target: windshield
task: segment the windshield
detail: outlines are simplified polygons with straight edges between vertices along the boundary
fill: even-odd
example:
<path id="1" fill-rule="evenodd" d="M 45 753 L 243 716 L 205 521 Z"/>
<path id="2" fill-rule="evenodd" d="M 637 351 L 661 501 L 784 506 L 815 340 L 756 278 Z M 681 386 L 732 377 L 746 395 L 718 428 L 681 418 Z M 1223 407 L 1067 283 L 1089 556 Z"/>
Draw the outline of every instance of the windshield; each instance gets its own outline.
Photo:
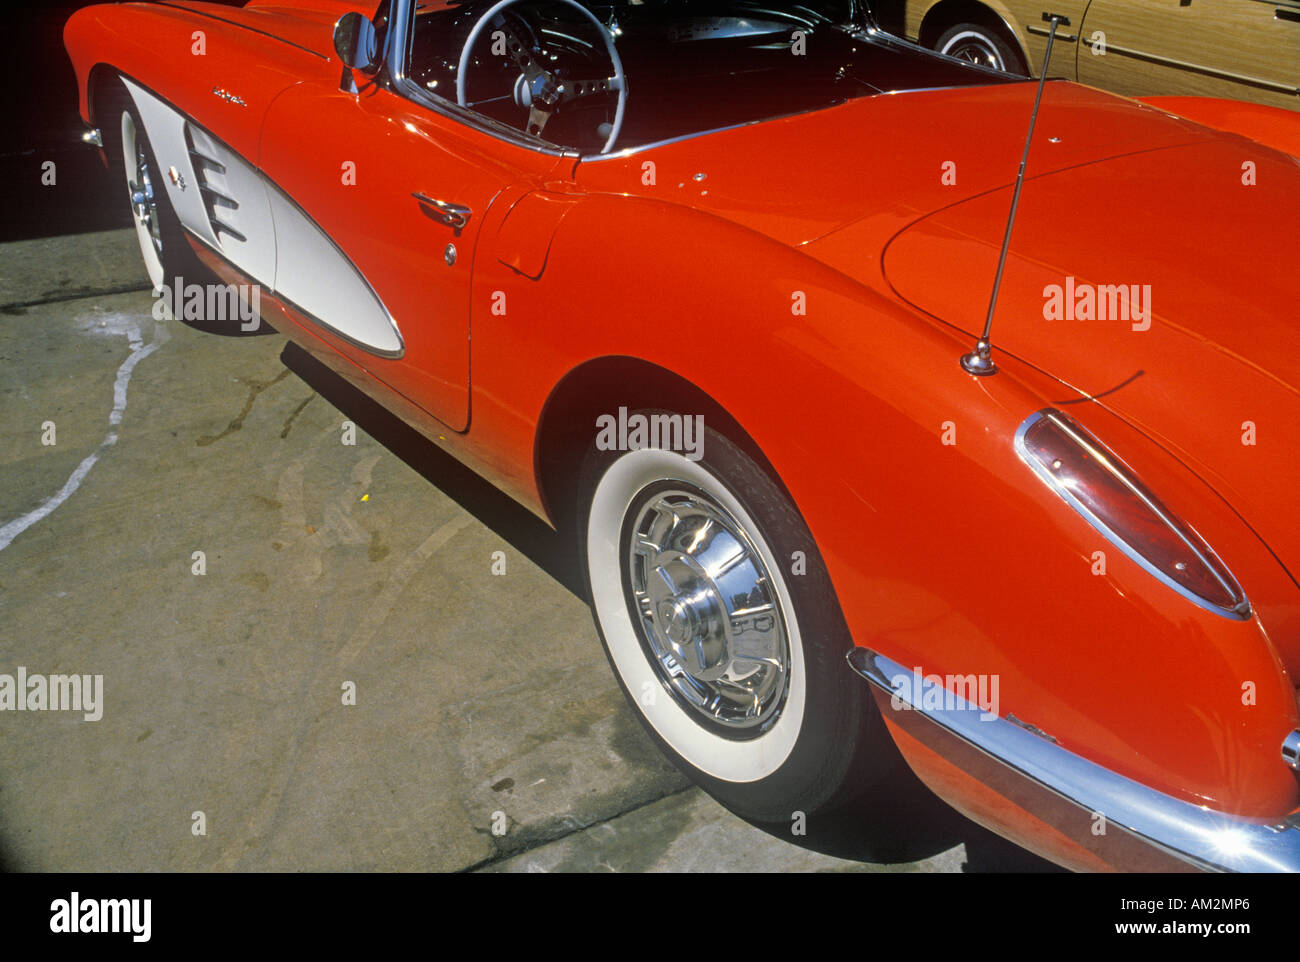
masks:
<path id="1" fill-rule="evenodd" d="M 795 3 L 754 0 L 649 0 L 609 3 L 522 0 L 504 5 L 488 0 L 459 3 L 429 0 L 416 6 L 409 42 L 406 76 L 424 94 L 452 101 L 490 121 L 553 145 L 590 153 L 609 152 L 750 121 L 825 107 L 849 99 L 899 89 L 999 82 L 996 76 L 862 28 L 866 23 L 857 0 L 811 0 Z"/>

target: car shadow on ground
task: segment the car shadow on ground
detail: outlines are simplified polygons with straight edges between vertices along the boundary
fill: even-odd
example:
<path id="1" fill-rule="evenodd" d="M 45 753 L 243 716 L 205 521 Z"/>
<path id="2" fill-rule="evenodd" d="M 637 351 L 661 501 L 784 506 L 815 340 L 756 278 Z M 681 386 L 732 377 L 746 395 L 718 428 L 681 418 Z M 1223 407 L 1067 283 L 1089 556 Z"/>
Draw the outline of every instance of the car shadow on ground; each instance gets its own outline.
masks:
<path id="1" fill-rule="evenodd" d="M 894 864 L 923 859 L 964 843 L 967 855 L 965 872 L 1040 872 L 1061 870 L 970 821 L 935 796 L 896 755 L 888 776 L 841 810 L 808 821 L 805 835 L 792 837 L 790 824 L 750 823 L 770 835 L 820 853 L 846 859 Z M 446 453 L 298 346 L 288 341 L 280 358 L 287 368 L 355 424 L 581 600 L 586 598 L 575 538 L 561 534 Z"/>
<path id="2" fill-rule="evenodd" d="M 773 837 L 836 858 L 890 865 L 912 862 L 934 856 L 964 843 L 966 858 L 961 870 L 966 873 L 1016 872 L 1023 873 L 1060 872 L 1064 870 L 970 821 L 929 790 L 895 751 L 886 775 L 852 802 L 833 812 L 819 814 L 804 821 L 805 835 L 793 835 L 791 823 L 749 823 Z"/>
<path id="3" fill-rule="evenodd" d="M 553 528 L 451 456 L 292 342 L 287 343 L 280 357 L 284 365 L 367 434 L 506 541 L 573 594 L 586 600 L 575 539 L 561 537 Z"/>

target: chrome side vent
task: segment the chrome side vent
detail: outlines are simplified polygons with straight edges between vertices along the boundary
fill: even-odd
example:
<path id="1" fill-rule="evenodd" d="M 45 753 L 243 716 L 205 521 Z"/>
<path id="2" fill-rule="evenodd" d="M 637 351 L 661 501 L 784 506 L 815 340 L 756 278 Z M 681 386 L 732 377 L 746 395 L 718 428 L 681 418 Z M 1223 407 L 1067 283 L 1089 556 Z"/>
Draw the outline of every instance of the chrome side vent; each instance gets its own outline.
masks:
<path id="1" fill-rule="evenodd" d="M 193 146 L 192 137 L 187 137 L 187 145 L 196 170 L 202 175 L 202 168 L 206 168 L 223 175 L 226 171 L 225 165 L 218 160 L 200 152 Z"/>
<path id="2" fill-rule="evenodd" d="M 247 237 L 240 229 L 239 202 L 232 187 L 228 182 L 226 165 L 217 158 L 225 152 L 206 132 L 192 124 L 187 123 L 185 131 L 187 148 L 198 180 L 198 187 L 214 234 L 220 239 L 222 234 L 240 242 L 247 242 Z"/>

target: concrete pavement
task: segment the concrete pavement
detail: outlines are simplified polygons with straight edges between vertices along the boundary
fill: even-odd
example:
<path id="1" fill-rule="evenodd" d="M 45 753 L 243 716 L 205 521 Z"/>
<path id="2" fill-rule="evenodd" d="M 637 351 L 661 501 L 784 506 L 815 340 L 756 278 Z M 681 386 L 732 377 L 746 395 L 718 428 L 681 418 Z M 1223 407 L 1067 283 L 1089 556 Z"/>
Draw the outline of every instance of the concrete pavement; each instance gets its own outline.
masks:
<path id="1" fill-rule="evenodd" d="M 783 828 L 750 826 L 695 789 L 657 752 L 624 703 L 576 586 L 569 548 L 550 529 L 292 349 L 280 335 L 223 337 L 155 318 L 132 232 L 119 231 L 0 245 L 0 672 L 103 675 L 102 719 L 64 711 L 0 712 L 0 865 L 13 870 L 593 870 L 958 871 L 985 868 L 1040 868 L 1043 864 L 957 817 L 907 778 L 877 807 L 787 838 Z M 358 424 L 354 446 L 341 443 L 347 419 Z M 494 552 L 504 552 L 505 574 L 493 574 Z"/>

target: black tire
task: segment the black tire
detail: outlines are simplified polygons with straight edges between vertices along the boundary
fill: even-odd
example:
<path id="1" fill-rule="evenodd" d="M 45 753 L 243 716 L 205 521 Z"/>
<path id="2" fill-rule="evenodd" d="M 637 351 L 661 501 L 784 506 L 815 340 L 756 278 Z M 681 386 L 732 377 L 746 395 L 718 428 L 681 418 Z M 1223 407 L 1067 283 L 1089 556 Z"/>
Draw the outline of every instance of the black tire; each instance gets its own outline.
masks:
<path id="1" fill-rule="evenodd" d="M 615 676 L 641 722 L 657 745 L 689 777 L 735 813 L 760 822 L 789 824 L 793 817 L 839 808 L 891 772 L 898 757 L 876 709 L 867 684 L 853 674 L 844 661 L 852 641 L 821 558 L 803 519 L 785 494 L 750 457 L 723 435 L 705 428 L 702 458 L 694 462 L 666 451 L 607 451 L 591 446 L 581 474 L 578 527 L 582 568 L 597 628 Z M 650 629 L 638 625 L 632 587 L 634 562 L 627 559 L 636 518 L 659 499 L 681 496 L 685 505 L 693 492 L 729 515 L 752 541 L 755 556 L 770 559 L 765 596 L 777 602 L 783 619 L 795 625 L 785 640 L 790 651 L 787 693 L 772 719 L 751 733 L 728 727 L 737 722 L 719 722 L 678 695 L 651 653 Z M 782 760 L 765 768 L 757 742 L 767 737 L 771 760 L 780 759 L 781 745 L 793 743 Z M 793 574 L 790 561 L 795 551 L 805 554 L 806 573 Z M 627 500 L 617 535 L 609 530 L 620 501 Z M 616 574 L 610 571 L 610 537 L 621 559 Z M 797 669 L 802 673 L 803 696 L 795 698 Z M 632 638 L 639 644 L 642 663 L 638 668 Z M 799 711 L 797 726 L 786 714 Z M 614 601 L 620 587 L 624 604 Z"/>
<path id="2" fill-rule="evenodd" d="M 1022 76 L 1028 75 L 1025 59 L 1012 38 L 1008 37 L 1003 30 L 988 25 L 967 22 L 953 25 L 940 35 L 934 46 L 935 50 L 944 54 Z"/>

